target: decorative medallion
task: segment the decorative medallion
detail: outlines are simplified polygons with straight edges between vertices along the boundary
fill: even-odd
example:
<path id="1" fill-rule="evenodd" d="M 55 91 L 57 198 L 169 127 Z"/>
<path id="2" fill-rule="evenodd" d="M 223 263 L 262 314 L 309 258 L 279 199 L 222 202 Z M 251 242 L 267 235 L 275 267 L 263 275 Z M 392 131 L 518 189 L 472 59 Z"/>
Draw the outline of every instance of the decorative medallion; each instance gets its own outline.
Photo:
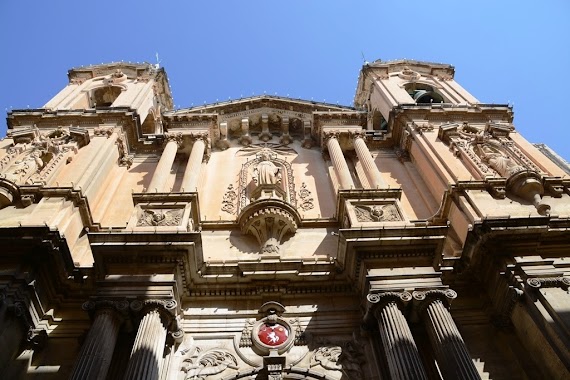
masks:
<path id="1" fill-rule="evenodd" d="M 260 312 L 267 316 L 255 322 L 250 329 L 247 323 L 243 333 L 250 333 L 251 335 L 254 351 L 259 355 L 266 355 L 273 351 L 277 351 L 280 355 L 289 350 L 294 344 L 297 334 L 297 330 L 288 320 L 284 319 L 281 315 L 285 310 L 283 306 L 276 302 L 267 302 L 260 308 Z"/>
<path id="2" fill-rule="evenodd" d="M 279 323 L 269 324 L 270 323 L 265 323 L 260 326 L 257 334 L 259 339 L 262 343 L 272 347 L 276 347 L 281 345 L 286 342 L 288 338 L 290 333 L 288 328 Z"/>

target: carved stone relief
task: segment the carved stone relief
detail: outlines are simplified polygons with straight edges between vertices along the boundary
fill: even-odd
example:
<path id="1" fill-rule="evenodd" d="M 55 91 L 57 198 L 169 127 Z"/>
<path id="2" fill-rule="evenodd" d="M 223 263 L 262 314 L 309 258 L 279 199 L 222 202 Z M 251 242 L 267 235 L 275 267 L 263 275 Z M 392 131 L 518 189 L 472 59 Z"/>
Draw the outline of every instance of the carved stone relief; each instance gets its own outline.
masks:
<path id="1" fill-rule="evenodd" d="M 126 136 L 125 138 L 124 134 L 120 134 L 117 139 L 116 144 L 118 148 L 119 154 L 119 165 L 122 166 L 126 166 L 128 170 L 131 166 L 133 162 L 133 155 L 129 155 L 126 140 Z"/>
<path id="2" fill-rule="evenodd" d="M 221 210 L 228 213 L 232 215 L 236 213 L 237 205 L 237 199 L 238 197 L 234 187 L 233 184 L 229 184 L 231 185 L 228 185 L 227 190 L 223 197 Z"/>
<path id="3" fill-rule="evenodd" d="M 513 129 L 508 125 L 488 124 L 484 127 L 471 125 L 467 123 L 460 124 L 450 124 L 440 127 L 439 136 L 450 148 L 456 157 L 462 160 L 471 171 L 488 182 L 492 188 L 491 194 L 500 198 L 504 198 L 505 194 L 509 193 L 534 204 L 540 214 L 549 214 L 550 206 L 542 202 L 541 196 L 545 190 L 542 184 L 542 172 L 514 143 L 509 137 L 509 132 Z M 497 181 L 493 177 L 505 178 L 504 185 Z"/>
<path id="4" fill-rule="evenodd" d="M 142 213 L 137 221 L 136 227 L 145 226 L 179 226 L 181 222 L 184 211 L 183 209 L 171 209 L 167 210 L 155 209 L 143 209 Z"/>
<path id="5" fill-rule="evenodd" d="M 218 379 L 217 375 L 228 369 L 239 370 L 237 358 L 231 353 L 224 349 L 216 348 L 201 353 L 196 359 L 190 358 L 184 360 L 185 365 L 183 365 L 182 370 L 186 373 L 184 379 L 193 380 Z"/>
<path id="6" fill-rule="evenodd" d="M 356 217 L 359 222 L 374 222 L 397 221 L 402 220 L 398 211 L 394 204 L 374 205 L 359 204 L 355 204 L 354 209 Z"/>
<path id="7" fill-rule="evenodd" d="M 313 200 L 314 202 L 314 200 L 311 195 L 312 195 L 310 190 L 307 187 L 306 183 L 303 182 L 299 191 L 299 197 L 300 199 L 299 206 L 302 210 L 307 211 L 314 208 Z"/>
<path id="8" fill-rule="evenodd" d="M 344 342 L 321 342 L 319 347 L 314 352 L 311 358 L 310 367 L 319 365 L 328 370 L 339 371 L 346 375 L 348 379 L 363 379 L 362 367 L 365 362 L 362 347 L 358 344 L 352 341 Z"/>
<path id="9" fill-rule="evenodd" d="M 397 75 L 402 79 L 408 80 L 412 81 L 419 80 L 421 76 L 419 73 L 412 70 L 408 67 L 407 66 L 403 68 L 403 70 Z"/>
<path id="10" fill-rule="evenodd" d="M 60 165 L 70 161 L 77 151 L 81 144 L 88 143 L 88 138 L 83 141 L 76 141 L 76 137 L 68 130 L 61 127 L 48 133 L 42 133 L 36 128 L 15 132 L 13 134 L 14 142 L 16 146 L 9 148 L 8 154 L 0 163 L 4 178 L 18 185 L 38 183 L 45 183 Z M 82 131 L 75 131 L 77 136 L 80 140 L 84 139 Z"/>

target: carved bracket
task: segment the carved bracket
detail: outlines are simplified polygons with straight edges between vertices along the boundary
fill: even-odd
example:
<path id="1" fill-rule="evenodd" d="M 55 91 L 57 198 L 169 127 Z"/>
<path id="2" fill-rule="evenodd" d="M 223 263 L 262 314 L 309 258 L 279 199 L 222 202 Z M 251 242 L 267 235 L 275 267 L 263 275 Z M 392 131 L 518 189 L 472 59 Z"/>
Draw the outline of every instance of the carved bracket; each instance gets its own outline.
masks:
<path id="1" fill-rule="evenodd" d="M 279 247 L 282 243 L 285 236 L 290 235 L 295 233 L 300 222 L 300 217 L 296 210 L 289 204 L 279 199 L 270 198 L 260 200 L 250 204 L 241 212 L 238 218 L 242 233 L 254 235 L 260 245 L 260 253 L 271 254 L 279 254 Z"/>

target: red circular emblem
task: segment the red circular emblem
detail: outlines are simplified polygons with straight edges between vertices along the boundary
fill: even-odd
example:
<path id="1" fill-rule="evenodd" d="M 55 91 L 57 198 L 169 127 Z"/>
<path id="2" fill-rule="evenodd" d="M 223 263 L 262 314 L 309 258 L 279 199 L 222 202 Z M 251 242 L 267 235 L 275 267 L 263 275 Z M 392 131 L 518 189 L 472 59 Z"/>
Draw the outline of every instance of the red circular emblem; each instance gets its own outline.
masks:
<path id="1" fill-rule="evenodd" d="M 258 332 L 258 337 L 261 342 L 267 345 L 272 346 L 278 346 L 286 342 L 289 335 L 289 331 L 286 327 L 282 325 L 277 323 L 272 325 L 266 324 L 261 325 Z"/>

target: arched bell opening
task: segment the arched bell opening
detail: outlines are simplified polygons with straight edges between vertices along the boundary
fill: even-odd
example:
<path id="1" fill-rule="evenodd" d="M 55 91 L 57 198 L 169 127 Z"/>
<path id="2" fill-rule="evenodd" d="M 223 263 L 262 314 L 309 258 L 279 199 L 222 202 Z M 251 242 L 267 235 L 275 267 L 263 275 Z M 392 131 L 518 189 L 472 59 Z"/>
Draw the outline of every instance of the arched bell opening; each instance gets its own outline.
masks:
<path id="1" fill-rule="evenodd" d="M 118 98 L 122 91 L 122 87 L 112 86 L 106 86 L 104 87 L 100 87 L 93 90 L 91 96 L 91 104 L 93 108 L 100 107 L 111 107 L 115 100 Z"/>
<path id="2" fill-rule="evenodd" d="M 412 98 L 416 104 L 425 104 L 440 103 L 444 103 L 445 101 L 444 97 L 440 94 L 432 87 L 428 85 L 419 83 L 410 83 L 405 86 L 405 88 L 408 93 Z"/>

